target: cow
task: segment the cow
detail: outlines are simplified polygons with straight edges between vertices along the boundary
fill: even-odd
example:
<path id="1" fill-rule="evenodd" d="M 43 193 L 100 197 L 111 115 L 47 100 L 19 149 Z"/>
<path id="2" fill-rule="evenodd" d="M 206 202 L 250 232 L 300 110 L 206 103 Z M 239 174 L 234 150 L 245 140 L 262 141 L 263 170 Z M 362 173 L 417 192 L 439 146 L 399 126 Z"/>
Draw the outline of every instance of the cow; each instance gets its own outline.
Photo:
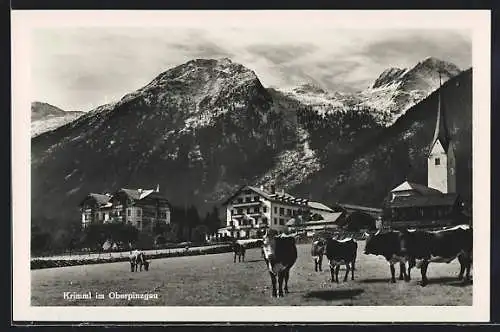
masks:
<path id="1" fill-rule="evenodd" d="M 313 256 L 314 266 L 315 272 L 322 271 L 322 266 L 323 256 L 325 252 L 325 248 L 326 244 L 324 240 L 325 239 L 319 239 L 312 242 L 311 253 L 312 258 Z"/>
<path id="2" fill-rule="evenodd" d="M 236 259 L 238 256 L 238 260 L 239 262 L 244 261 L 246 248 L 244 244 L 240 243 L 237 241 L 236 240 L 233 244 L 234 259 L 234 263 L 236 263 Z"/>
<path id="3" fill-rule="evenodd" d="M 325 252 L 329 263 L 331 274 L 331 282 L 339 283 L 338 275 L 341 265 L 346 265 L 346 273 L 343 281 L 346 282 L 348 277 L 349 272 L 351 271 L 351 280 L 354 280 L 355 261 L 356 261 L 358 245 L 356 241 L 352 238 L 348 238 L 341 240 L 337 240 L 329 237 L 326 241 L 326 245 Z"/>
<path id="4" fill-rule="evenodd" d="M 467 225 L 461 225 L 450 228 L 436 231 L 419 230 L 413 231 L 403 231 L 402 244 L 403 250 L 408 258 L 410 271 L 412 267 L 420 268 L 421 274 L 421 285 L 425 286 L 428 284 L 427 271 L 429 263 L 449 263 L 457 258 L 460 264 L 460 271 L 457 279 L 464 282 L 470 281 L 470 272 L 472 264 L 473 240 L 472 228 Z"/>
<path id="5" fill-rule="evenodd" d="M 264 259 L 268 268 L 272 284 L 272 297 L 283 297 L 284 293 L 288 295 L 288 288 L 289 274 L 290 270 L 297 260 L 297 251 L 295 239 L 293 236 L 287 236 L 283 234 L 279 235 L 277 231 L 273 229 L 268 229 L 264 235 L 263 240 Z M 278 280 L 278 292 L 276 285 L 277 278 Z"/>
<path id="6" fill-rule="evenodd" d="M 131 269 L 131 272 L 137 272 L 137 268 L 139 267 L 139 271 L 143 271 L 142 270 L 143 265 L 146 272 L 149 270 L 149 263 L 146 259 L 145 253 L 139 250 L 135 250 L 131 252 L 129 257 Z"/>
<path id="7" fill-rule="evenodd" d="M 379 232 L 373 234 L 365 233 L 366 240 L 364 253 L 367 255 L 380 255 L 384 257 L 389 264 L 391 275 L 391 283 L 396 283 L 395 274 L 395 264 L 399 262 L 400 271 L 399 276 L 399 280 L 411 281 L 410 271 L 406 272 L 406 264 L 407 260 L 402 251 L 402 238 L 403 234 L 401 232 L 394 230 L 389 231 Z"/>

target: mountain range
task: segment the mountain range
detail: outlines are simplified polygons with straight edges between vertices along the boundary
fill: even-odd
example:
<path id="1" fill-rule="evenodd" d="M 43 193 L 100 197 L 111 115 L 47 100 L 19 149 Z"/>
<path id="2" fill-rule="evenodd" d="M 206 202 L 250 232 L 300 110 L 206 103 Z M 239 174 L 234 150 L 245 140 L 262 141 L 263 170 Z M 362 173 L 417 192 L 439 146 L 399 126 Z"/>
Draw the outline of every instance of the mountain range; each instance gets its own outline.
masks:
<path id="1" fill-rule="evenodd" d="M 471 148 L 472 70 L 461 71 L 454 65 L 430 57 L 410 69 L 389 69 L 383 72 L 369 89 L 355 94 L 330 93 L 312 85 L 306 85 L 290 90 L 265 88 L 255 73 L 242 65 L 225 59 L 196 59 L 163 72 L 142 88 L 126 95 L 119 101 L 98 107 L 59 127 L 32 138 L 32 223 L 51 228 L 64 227 L 69 221 L 79 219 L 78 203 L 90 192 L 112 192 L 122 187 L 153 188 L 159 184 L 162 192 L 176 205 L 197 205 L 201 211 L 208 210 L 243 184 L 261 185 L 273 182 L 290 193 L 331 204 L 338 201 L 379 206 L 389 190 L 406 178 L 426 184 L 425 152 L 432 137 L 437 108 L 436 98 L 440 71 L 446 83 L 441 87 L 443 105 L 448 109 L 451 132 L 457 148 L 457 172 L 462 172 L 458 189 L 466 199 L 471 198 Z"/>
<path id="2" fill-rule="evenodd" d="M 61 126 L 74 120 L 85 113 L 81 111 L 65 111 L 55 106 L 42 102 L 31 102 L 31 136 L 33 137 L 43 133 L 47 131 L 53 130 Z"/>
<path id="3" fill-rule="evenodd" d="M 371 112 L 379 123 L 385 126 L 391 125 L 412 106 L 418 103 L 439 87 L 440 83 L 440 74 L 443 82 L 459 74 L 461 70 L 455 65 L 432 57 L 428 57 L 411 68 L 389 68 L 383 71 L 380 75 L 368 89 L 352 93 L 328 92 L 321 88 L 310 84 L 305 84 L 299 87 L 286 91 L 286 95 L 314 108 L 318 113 L 330 113 L 342 110 L 348 110 L 355 106 L 357 107 L 370 108 Z"/>

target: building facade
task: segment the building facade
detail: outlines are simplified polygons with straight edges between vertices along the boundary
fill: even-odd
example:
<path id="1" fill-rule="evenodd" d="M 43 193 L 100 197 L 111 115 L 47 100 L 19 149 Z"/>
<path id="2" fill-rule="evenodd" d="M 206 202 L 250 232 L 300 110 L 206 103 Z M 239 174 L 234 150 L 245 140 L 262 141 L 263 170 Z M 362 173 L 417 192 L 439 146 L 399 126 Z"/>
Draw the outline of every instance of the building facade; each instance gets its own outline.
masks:
<path id="1" fill-rule="evenodd" d="M 171 206 L 167 199 L 158 190 L 129 189 L 123 188 L 112 194 L 89 194 L 80 204 L 82 219 L 82 227 L 84 228 L 93 223 L 105 224 L 108 223 L 120 223 L 132 225 L 141 231 L 148 232 L 152 232 L 156 224 L 170 224 L 171 220 L 170 218 Z"/>
<path id="2" fill-rule="evenodd" d="M 110 218 L 111 205 L 109 202 L 112 195 L 108 193 L 105 194 L 89 193 L 80 204 L 81 218 L 82 228 L 87 228 L 89 224 L 96 223 L 105 223 L 109 222 Z"/>
<path id="3" fill-rule="evenodd" d="M 317 213 L 323 215 L 327 215 L 334 212 L 329 208 L 321 203 L 313 202 L 309 202 L 309 199 L 298 198 L 286 193 L 282 190 L 277 192 L 273 185 L 267 190 L 263 187 L 245 186 L 240 189 L 223 203 L 226 209 L 226 226 L 219 229 L 219 234 L 225 235 L 237 238 L 259 237 L 266 228 L 270 228 L 275 229 L 281 232 L 288 230 L 287 222 L 294 218 L 309 213 Z"/>

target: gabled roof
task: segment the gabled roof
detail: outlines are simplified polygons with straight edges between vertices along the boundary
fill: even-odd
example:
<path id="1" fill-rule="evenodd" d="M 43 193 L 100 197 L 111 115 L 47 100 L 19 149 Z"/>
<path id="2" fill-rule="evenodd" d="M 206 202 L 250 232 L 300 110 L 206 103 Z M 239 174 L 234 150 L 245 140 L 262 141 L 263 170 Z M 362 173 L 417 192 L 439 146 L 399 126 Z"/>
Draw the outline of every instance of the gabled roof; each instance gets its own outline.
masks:
<path id="1" fill-rule="evenodd" d="M 449 193 L 445 194 L 436 195 L 418 196 L 399 196 L 394 198 L 394 200 L 388 203 L 390 208 L 411 207 L 439 206 L 451 206 L 455 204 L 459 196 L 455 193 Z"/>
<path id="2" fill-rule="evenodd" d="M 222 205 L 226 205 L 235 197 L 242 191 L 245 189 L 249 189 L 253 191 L 257 194 L 266 199 L 272 201 L 278 201 L 276 202 L 290 200 L 292 201 L 288 203 L 294 203 L 293 200 L 299 200 L 304 203 L 308 201 L 307 199 L 303 199 L 295 197 L 294 196 L 284 192 L 278 192 L 274 193 L 274 194 L 253 186 L 246 185 L 241 187 L 233 194 L 222 203 Z"/>
<path id="3" fill-rule="evenodd" d="M 258 188 L 246 185 L 244 185 L 237 189 L 235 193 L 234 193 L 224 201 L 223 200 L 222 205 L 226 205 L 235 197 L 242 191 L 247 188 L 252 190 L 261 196 L 269 200 L 271 199 L 268 193 Z"/>
<path id="4" fill-rule="evenodd" d="M 332 212 L 333 214 L 334 210 L 327 206 L 319 202 L 309 201 L 308 204 L 309 207 L 312 208 L 326 211 L 331 212 Z"/>
<path id="5" fill-rule="evenodd" d="M 363 211 L 378 213 L 382 213 L 382 209 L 370 207 L 363 206 L 351 204 L 345 204 L 337 203 L 337 206 L 341 207 L 343 209 L 347 209 Z"/>
<path id="6" fill-rule="evenodd" d="M 310 221 L 307 222 L 306 225 L 319 224 L 326 223 L 337 224 L 337 223 L 339 219 L 343 214 L 343 212 L 335 212 L 325 218 L 324 220 Z"/>
<path id="7" fill-rule="evenodd" d="M 150 189 L 151 190 L 144 190 L 123 188 L 118 191 L 118 192 L 122 192 L 126 194 L 125 195 L 134 200 L 141 200 L 147 197 L 151 198 L 166 199 L 164 196 L 154 190 Z"/>
<path id="8" fill-rule="evenodd" d="M 89 193 L 81 203 L 80 205 L 84 203 L 83 202 L 89 198 L 93 199 L 99 206 L 106 205 L 109 201 L 111 199 L 111 195 L 102 194 L 94 193 Z"/>
<path id="9" fill-rule="evenodd" d="M 263 197 L 269 199 L 271 199 L 271 194 L 265 191 L 260 189 L 260 188 L 252 186 L 246 186 L 241 189 L 244 189 L 245 187 L 250 189 L 254 191 Z M 239 194 L 239 191 L 238 192 Z"/>
<path id="10" fill-rule="evenodd" d="M 410 191 L 408 190 L 414 191 L 420 194 L 421 195 L 432 195 L 441 194 L 440 190 L 435 189 L 419 184 L 407 181 L 406 181 L 401 184 L 395 188 L 391 190 L 391 192 L 406 191 Z"/>

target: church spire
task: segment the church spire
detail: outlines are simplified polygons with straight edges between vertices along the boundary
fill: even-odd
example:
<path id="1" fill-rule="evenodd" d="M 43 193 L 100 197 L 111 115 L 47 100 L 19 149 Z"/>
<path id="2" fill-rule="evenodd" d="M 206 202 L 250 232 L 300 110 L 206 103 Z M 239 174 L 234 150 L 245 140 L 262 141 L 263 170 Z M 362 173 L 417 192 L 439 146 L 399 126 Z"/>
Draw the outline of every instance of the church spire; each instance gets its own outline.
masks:
<path id="1" fill-rule="evenodd" d="M 446 152 L 449 146 L 450 140 L 448 129 L 446 123 L 445 113 L 442 106 L 441 95 L 442 82 L 441 81 L 441 71 L 439 71 L 439 79 L 440 83 L 438 91 L 438 102 L 437 117 L 435 130 L 432 142 L 430 148 L 432 149 L 435 144 L 438 139 Z"/>

